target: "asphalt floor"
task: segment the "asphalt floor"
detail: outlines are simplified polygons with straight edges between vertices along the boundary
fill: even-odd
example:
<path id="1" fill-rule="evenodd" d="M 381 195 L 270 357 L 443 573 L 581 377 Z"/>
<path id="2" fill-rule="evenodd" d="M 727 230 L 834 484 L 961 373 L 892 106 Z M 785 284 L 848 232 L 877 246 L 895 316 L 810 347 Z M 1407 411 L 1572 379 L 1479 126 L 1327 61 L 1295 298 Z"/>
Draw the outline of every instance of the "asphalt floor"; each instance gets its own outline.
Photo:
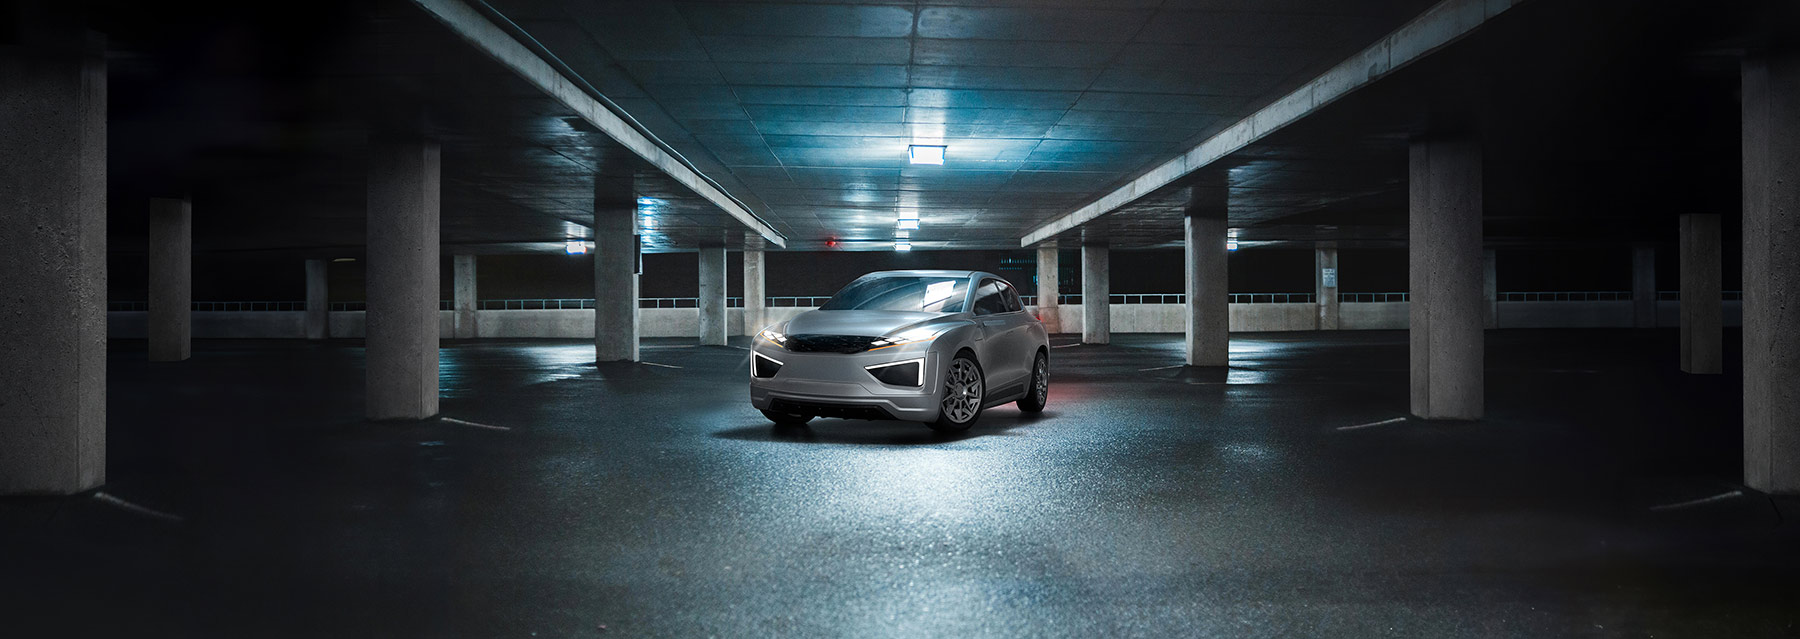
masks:
<path id="1" fill-rule="evenodd" d="M 805 428 L 775 428 L 748 405 L 744 346 L 699 347 L 686 340 L 645 340 L 642 364 L 593 364 L 591 343 L 553 340 L 443 342 L 442 419 L 415 423 L 363 422 L 362 347 L 357 341 L 196 341 L 190 362 L 147 363 L 142 342 L 114 341 L 109 356 L 109 481 L 100 491 L 71 497 L 0 498 L 0 635 L 19 637 L 1289 637 L 1294 636 L 1541 637 L 1800 636 L 1800 501 L 1745 490 L 1741 482 L 1741 376 L 1679 373 L 1674 330 L 1490 330 L 1487 340 L 1487 418 L 1474 423 L 1409 420 L 1407 338 L 1404 331 L 1234 334 L 1229 369 L 1182 368 L 1179 335 L 1118 335 L 1108 347 L 1054 340 L 1050 407 L 1038 417 L 997 406 L 971 432 L 945 437 L 915 423 L 817 420 Z M 1728 335 L 1727 371 L 1737 371 L 1736 333 Z"/>

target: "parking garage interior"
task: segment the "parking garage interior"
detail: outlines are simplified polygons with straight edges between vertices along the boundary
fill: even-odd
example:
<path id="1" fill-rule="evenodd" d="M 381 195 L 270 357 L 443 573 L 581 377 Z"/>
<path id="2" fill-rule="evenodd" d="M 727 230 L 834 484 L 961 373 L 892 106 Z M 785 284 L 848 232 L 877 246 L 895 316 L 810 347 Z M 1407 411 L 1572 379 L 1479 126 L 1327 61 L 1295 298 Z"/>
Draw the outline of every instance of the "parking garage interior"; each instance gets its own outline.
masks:
<path id="1" fill-rule="evenodd" d="M 1800 630 L 1800 62 L 1800 8 L 1782 1 L 1474 0 L 400 0 L 257 3 L 10 0 L 0 12 L 0 636 L 337 637 L 1796 636 Z M 772 424 L 747 393 L 756 341 L 872 271 L 985 271 L 1011 282 L 1048 334 L 1049 400 L 1042 413 L 996 404 L 962 433 L 899 420 L 828 419 Z"/>

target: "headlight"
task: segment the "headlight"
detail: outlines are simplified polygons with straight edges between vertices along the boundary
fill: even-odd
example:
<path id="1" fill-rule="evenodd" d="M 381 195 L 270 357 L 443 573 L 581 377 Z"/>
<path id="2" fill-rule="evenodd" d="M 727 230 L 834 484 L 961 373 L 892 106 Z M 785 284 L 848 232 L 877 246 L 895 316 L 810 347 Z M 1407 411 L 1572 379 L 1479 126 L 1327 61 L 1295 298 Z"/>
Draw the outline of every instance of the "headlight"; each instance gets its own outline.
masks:
<path id="1" fill-rule="evenodd" d="M 864 367 L 868 373 L 885 384 L 912 387 L 922 387 L 924 383 L 924 357 Z"/>
<path id="2" fill-rule="evenodd" d="M 871 342 L 869 350 L 874 350 L 916 343 L 929 342 L 942 334 L 944 330 L 933 328 L 921 328 L 907 331 L 896 335 L 884 337 Z"/>
<path id="3" fill-rule="evenodd" d="M 788 341 L 788 337 L 777 329 L 786 328 L 781 323 L 764 329 L 759 333 L 759 337 L 779 347 L 785 348 Z"/>

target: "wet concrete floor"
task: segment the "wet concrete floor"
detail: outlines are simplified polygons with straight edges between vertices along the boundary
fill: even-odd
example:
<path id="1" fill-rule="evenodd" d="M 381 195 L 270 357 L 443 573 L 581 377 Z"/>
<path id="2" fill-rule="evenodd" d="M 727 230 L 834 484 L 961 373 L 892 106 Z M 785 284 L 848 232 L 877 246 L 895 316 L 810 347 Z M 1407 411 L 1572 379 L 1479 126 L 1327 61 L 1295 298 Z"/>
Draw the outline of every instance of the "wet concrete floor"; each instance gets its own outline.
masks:
<path id="1" fill-rule="evenodd" d="M 1234 334 L 1230 370 L 1181 368 L 1178 335 L 1119 335 L 1109 347 L 1054 340 L 1051 407 L 1036 418 L 1008 406 L 990 409 L 972 433 L 944 438 L 915 423 L 817 420 L 806 429 L 774 428 L 747 404 L 745 349 L 647 339 L 643 364 L 593 365 L 591 345 L 581 341 L 445 342 L 442 353 L 443 421 L 365 424 L 359 342 L 198 341 L 189 363 L 146 363 L 141 342 L 114 342 L 109 364 L 110 482 L 97 496 L 0 499 L 0 636 L 436 637 L 782 637 L 1793 636 L 1800 632 L 1800 505 L 1739 487 L 1741 378 L 1680 374 L 1673 331 L 1511 330 L 1488 333 L 1488 418 L 1471 424 L 1403 420 L 1408 406 L 1405 332 Z"/>

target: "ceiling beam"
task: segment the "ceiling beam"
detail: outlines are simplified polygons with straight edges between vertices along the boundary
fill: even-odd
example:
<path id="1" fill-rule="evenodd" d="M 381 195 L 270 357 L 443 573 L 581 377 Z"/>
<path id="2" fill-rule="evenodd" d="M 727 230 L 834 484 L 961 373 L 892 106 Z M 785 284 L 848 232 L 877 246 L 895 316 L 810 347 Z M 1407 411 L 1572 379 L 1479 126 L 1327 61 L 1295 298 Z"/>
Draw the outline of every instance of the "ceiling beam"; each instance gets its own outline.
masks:
<path id="1" fill-rule="evenodd" d="M 412 0 L 415 4 L 458 36 L 552 98 L 562 103 L 600 131 L 695 193 L 713 204 L 747 228 L 776 246 L 786 247 L 786 239 L 742 204 L 651 138 L 623 119 L 581 88 L 576 79 L 565 75 L 478 10 L 462 0 Z"/>
<path id="2" fill-rule="evenodd" d="M 1212 136 L 1177 157 L 1162 164 L 1096 200 L 1028 232 L 1020 241 L 1022 247 L 1033 246 L 1126 206 L 1293 123 L 1460 38 L 1523 0 L 1443 0 L 1380 40 L 1270 104 Z"/>

